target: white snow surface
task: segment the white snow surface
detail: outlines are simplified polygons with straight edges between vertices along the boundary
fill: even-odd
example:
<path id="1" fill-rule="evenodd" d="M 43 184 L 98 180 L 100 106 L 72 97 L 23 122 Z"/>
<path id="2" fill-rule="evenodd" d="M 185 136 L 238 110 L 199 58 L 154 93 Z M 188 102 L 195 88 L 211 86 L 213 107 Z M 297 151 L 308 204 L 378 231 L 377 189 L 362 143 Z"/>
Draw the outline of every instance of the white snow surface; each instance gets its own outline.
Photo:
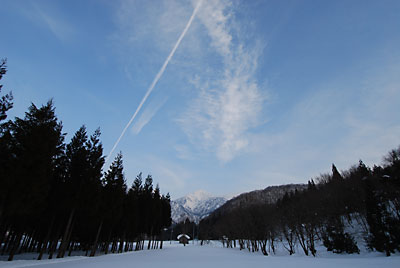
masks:
<path id="1" fill-rule="evenodd" d="M 251 253 L 245 250 L 222 248 L 220 242 L 214 242 L 201 246 L 197 243 L 184 246 L 175 242 L 172 245 L 165 241 L 163 250 L 147 250 L 118 254 L 112 254 L 93 257 L 69 257 L 62 259 L 43 260 L 39 261 L 33 260 L 17 260 L 10 262 L 4 261 L 0 261 L 0 267 L 9 268 L 30 267 L 41 268 L 65 268 L 69 267 L 80 268 L 123 268 L 127 267 L 166 268 L 178 268 L 182 267 L 201 268 L 215 268 L 227 267 L 231 268 L 256 267 L 263 267 L 284 268 L 288 267 L 305 268 L 312 268 L 316 267 L 333 268 L 360 267 L 364 268 L 381 267 L 389 268 L 393 267 L 400 268 L 400 256 L 385 257 L 384 254 L 373 252 L 365 252 L 359 255 L 339 255 L 330 253 L 325 251 L 316 257 L 308 257 L 303 254 L 297 254 L 292 256 L 284 255 L 266 256 L 256 253 Z"/>

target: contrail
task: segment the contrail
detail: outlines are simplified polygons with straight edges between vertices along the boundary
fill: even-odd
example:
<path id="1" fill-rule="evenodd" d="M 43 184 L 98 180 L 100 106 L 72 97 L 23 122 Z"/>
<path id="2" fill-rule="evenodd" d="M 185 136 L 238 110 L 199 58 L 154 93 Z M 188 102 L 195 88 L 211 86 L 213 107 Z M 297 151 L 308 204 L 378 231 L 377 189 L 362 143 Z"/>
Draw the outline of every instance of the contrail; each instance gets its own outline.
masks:
<path id="1" fill-rule="evenodd" d="M 203 0 L 200 0 L 194 10 L 186 26 L 177 41 L 175 45 L 170 53 L 159 71 L 152 82 L 143 98 L 140 103 L 135 112 L 123 130 L 121 134 L 115 143 L 105 161 L 107 163 L 120 141 L 140 110 L 159 80 L 163 74 L 168 64 L 182 40 L 189 28 L 197 12 L 201 5 L 202 1 Z"/>

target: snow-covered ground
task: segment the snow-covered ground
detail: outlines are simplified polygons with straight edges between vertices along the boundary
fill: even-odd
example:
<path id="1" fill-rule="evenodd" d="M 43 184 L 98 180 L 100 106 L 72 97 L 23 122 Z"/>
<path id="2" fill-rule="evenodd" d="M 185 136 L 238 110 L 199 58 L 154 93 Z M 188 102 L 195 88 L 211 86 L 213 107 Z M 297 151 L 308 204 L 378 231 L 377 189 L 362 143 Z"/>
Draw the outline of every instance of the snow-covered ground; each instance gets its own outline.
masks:
<path id="1" fill-rule="evenodd" d="M 178 268 L 182 267 L 199 268 L 227 267 L 231 268 L 256 267 L 269 267 L 274 268 L 293 267 L 300 268 L 304 267 L 309 268 L 318 267 L 331 268 L 360 267 L 364 268 L 373 267 L 383 267 L 388 268 L 393 267 L 400 268 L 400 256 L 385 257 L 382 253 L 366 253 L 358 255 L 338 255 L 330 253 L 322 254 L 317 257 L 308 257 L 301 254 L 293 256 L 284 255 L 276 256 L 264 256 L 259 253 L 250 253 L 246 250 L 232 249 L 222 248 L 219 242 L 217 242 L 202 246 L 190 244 L 185 247 L 176 243 L 170 244 L 167 242 L 162 250 L 147 250 L 118 254 L 114 254 L 99 256 L 92 258 L 80 256 L 69 257 L 62 259 L 43 260 L 39 261 L 33 260 L 22 260 L 20 258 L 12 262 L 0 261 L 0 267 L 9 268 L 25 267 L 46 268 L 64 268 L 68 267 L 81 268 L 123 268 L 127 267 L 166 268 Z"/>

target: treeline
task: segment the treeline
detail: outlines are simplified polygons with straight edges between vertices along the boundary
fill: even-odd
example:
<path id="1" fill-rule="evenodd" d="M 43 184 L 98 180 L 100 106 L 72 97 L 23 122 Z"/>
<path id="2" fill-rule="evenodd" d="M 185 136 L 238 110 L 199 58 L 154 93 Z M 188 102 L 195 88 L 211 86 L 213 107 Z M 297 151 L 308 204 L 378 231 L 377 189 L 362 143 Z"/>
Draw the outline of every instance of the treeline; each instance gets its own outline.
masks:
<path id="1" fill-rule="evenodd" d="M 326 174 L 308 182 L 308 189 L 287 193 L 277 203 L 252 205 L 245 208 L 238 207 L 229 212 L 217 211 L 200 222 L 199 239 L 205 240 L 214 239 L 220 239 L 228 247 L 238 247 L 252 251 L 261 251 L 265 256 L 269 253 L 275 253 L 277 242 L 281 244 L 291 256 L 299 248 L 306 255 L 316 255 L 316 243 L 323 243 L 327 250 L 336 253 L 359 253 L 359 249 L 355 239 L 349 229 L 360 229 L 369 249 L 385 252 L 387 256 L 400 250 L 400 147 L 388 154 L 385 158 L 384 165 L 369 168 L 361 160 L 359 164 L 340 174 L 336 167 L 332 164 L 332 174 Z"/>
<path id="2" fill-rule="evenodd" d="M 84 125 L 79 129 L 68 144 L 64 143 L 65 135 L 62 130 L 62 125 L 56 116 L 52 100 L 38 109 L 33 103 L 23 117 L 5 122 L 7 112 L 12 106 L 12 94 L 6 94 L 0 101 L 0 254 L 8 254 L 11 261 L 16 253 L 37 252 L 39 260 L 47 253 L 49 258 L 55 257 L 61 258 L 75 250 L 85 250 L 87 255 L 94 256 L 96 251 L 109 252 L 117 252 L 163 247 L 158 241 L 160 233 L 171 224 L 170 197 L 162 195 L 158 186 L 154 187 L 152 177 L 148 175 L 143 181 L 140 173 L 129 189 L 126 184 L 121 153 L 114 160 L 107 172 L 101 172 L 105 163 L 99 129 L 89 136 Z M 1 62 L 0 80 L 6 72 L 5 61 Z M 150 240 L 148 244 L 144 246 L 144 239 Z"/>
<path id="3" fill-rule="evenodd" d="M 189 218 L 186 218 L 185 220 L 178 223 L 172 226 L 171 227 L 171 235 L 173 235 L 172 238 L 173 240 L 177 240 L 177 236 L 180 234 L 185 234 L 189 236 L 190 236 L 191 239 L 194 239 L 198 237 L 198 226 L 195 222 L 191 222 Z"/>

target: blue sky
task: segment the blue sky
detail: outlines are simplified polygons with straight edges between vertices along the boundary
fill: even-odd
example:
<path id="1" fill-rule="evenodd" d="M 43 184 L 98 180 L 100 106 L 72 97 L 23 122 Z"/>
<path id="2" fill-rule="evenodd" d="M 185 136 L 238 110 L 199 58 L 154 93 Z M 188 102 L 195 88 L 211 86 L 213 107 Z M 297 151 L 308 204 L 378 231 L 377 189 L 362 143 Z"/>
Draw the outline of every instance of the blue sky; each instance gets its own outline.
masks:
<path id="1" fill-rule="evenodd" d="M 323 173 L 329 172 L 332 162 L 342 171 L 362 159 L 367 165 L 380 164 L 384 153 L 400 145 L 400 1 L 368 1 L 345 0 L 339 1 L 250 1 L 204 0 L 164 72 L 114 152 L 123 151 L 126 180 L 130 185 L 137 173 L 151 174 L 163 192 L 170 192 L 174 199 L 201 188 L 216 195 L 228 195 L 279 184 L 304 182 Z M 8 72 L 2 81 L 4 93 L 11 89 L 15 98 L 15 106 L 9 117 L 22 116 L 32 101 L 39 106 L 53 97 L 58 116 L 63 122 L 68 141 L 83 123 L 90 133 L 100 126 L 105 153 L 108 154 L 140 103 L 183 31 L 199 2 L 195 0 L 82 1 L 36 0 L 15 1 L 1 0 L 0 23 L 2 30 L 0 45 L 0 58 L 8 57 Z"/>

